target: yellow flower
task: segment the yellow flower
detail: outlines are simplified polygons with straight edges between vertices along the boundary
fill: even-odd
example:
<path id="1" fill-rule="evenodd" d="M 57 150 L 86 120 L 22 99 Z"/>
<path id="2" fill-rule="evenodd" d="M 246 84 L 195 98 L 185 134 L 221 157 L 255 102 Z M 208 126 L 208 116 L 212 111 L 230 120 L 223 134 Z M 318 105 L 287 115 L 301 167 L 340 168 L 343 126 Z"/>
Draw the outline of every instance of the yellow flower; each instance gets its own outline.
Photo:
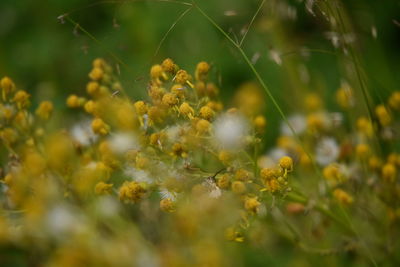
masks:
<path id="1" fill-rule="evenodd" d="M 259 115 L 254 118 L 253 122 L 255 129 L 258 133 L 264 133 L 267 122 L 265 117 L 261 115 Z"/>
<path id="2" fill-rule="evenodd" d="M 12 128 L 5 128 L 0 131 L 0 137 L 3 142 L 8 145 L 10 145 L 16 142 L 18 138 L 18 133 Z"/>
<path id="3" fill-rule="evenodd" d="M 366 159 L 369 155 L 371 151 L 370 147 L 368 146 L 370 145 L 364 144 L 358 144 L 356 147 L 356 155 L 361 159 Z"/>
<path id="4" fill-rule="evenodd" d="M 135 163 L 136 163 L 136 167 L 139 169 L 146 169 L 144 168 L 148 167 L 149 163 L 149 159 L 146 157 L 142 155 L 137 155 Z"/>
<path id="5" fill-rule="evenodd" d="M 229 188 L 230 184 L 230 175 L 227 173 L 224 174 L 219 177 L 218 178 L 217 183 L 218 187 L 222 188 L 220 189 L 225 189 Z"/>
<path id="6" fill-rule="evenodd" d="M 172 153 L 174 156 L 183 157 L 181 158 L 186 158 L 187 156 L 187 152 L 184 147 L 181 143 L 174 143 L 172 147 Z"/>
<path id="7" fill-rule="evenodd" d="M 185 87 L 180 84 L 175 84 L 172 86 L 170 91 L 174 94 L 180 99 L 184 99 L 185 97 L 185 91 L 186 93 Z"/>
<path id="8" fill-rule="evenodd" d="M 76 108 L 80 107 L 84 104 L 85 100 L 84 98 L 81 98 L 73 94 L 69 96 L 66 101 L 67 106 L 71 108 Z"/>
<path id="9" fill-rule="evenodd" d="M 169 198 L 165 198 L 160 201 L 160 209 L 165 212 L 173 212 L 174 210 L 174 202 Z"/>
<path id="10" fill-rule="evenodd" d="M 91 72 L 90 72 L 88 76 L 89 76 L 89 78 L 95 81 L 98 81 L 104 78 L 104 73 L 103 69 L 98 67 L 94 67 Z"/>
<path id="11" fill-rule="evenodd" d="M 98 134 L 105 135 L 109 133 L 110 127 L 100 118 L 95 118 L 92 122 L 92 124 L 91 124 L 93 132 Z"/>
<path id="12" fill-rule="evenodd" d="M 288 156 L 286 156 L 282 157 L 279 161 L 279 166 L 283 169 L 288 171 L 289 172 L 293 170 L 293 160 L 292 158 Z"/>
<path id="13" fill-rule="evenodd" d="M 92 81 L 88 83 L 86 87 L 86 90 L 89 95 L 96 96 L 100 91 L 100 87 L 99 83 L 95 81 Z"/>
<path id="14" fill-rule="evenodd" d="M 258 211 L 258 209 L 261 204 L 257 199 L 257 197 L 250 197 L 246 199 L 244 205 L 246 210 L 249 211 L 253 213 L 257 213 Z"/>
<path id="15" fill-rule="evenodd" d="M 224 164 L 226 165 L 229 164 L 232 159 L 232 156 L 230 152 L 225 150 L 221 150 L 218 155 L 218 159 Z"/>
<path id="16" fill-rule="evenodd" d="M 244 240 L 244 238 L 242 234 L 238 231 L 237 231 L 232 227 L 225 229 L 225 237 L 228 241 L 243 242 Z"/>
<path id="17" fill-rule="evenodd" d="M 344 109 L 347 109 L 354 105 L 354 97 L 351 88 L 347 85 L 343 87 L 338 89 L 336 93 L 336 100 L 339 105 Z"/>
<path id="18" fill-rule="evenodd" d="M 193 84 L 190 82 L 191 78 L 191 76 L 184 70 L 179 70 L 176 74 L 174 80 L 175 78 L 175 82 L 179 84 L 187 84 L 192 88 L 194 88 Z"/>
<path id="19" fill-rule="evenodd" d="M 276 178 L 280 176 L 280 171 L 278 169 L 272 168 L 262 168 L 260 171 L 260 177 L 265 181 L 267 181 Z"/>
<path id="20" fill-rule="evenodd" d="M 185 102 L 184 102 L 180 105 L 179 110 L 180 114 L 181 114 L 190 118 L 192 118 L 192 115 L 193 117 L 194 111 L 192 107 L 191 107 L 189 103 Z"/>
<path id="21" fill-rule="evenodd" d="M 371 122 L 365 117 L 361 117 L 359 118 L 358 118 L 356 123 L 357 127 L 357 130 L 363 134 L 369 137 L 372 136 L 373 132 L 373 126 Z"/>
<path id="22" fill-rule="evenodd" d="M 167 106 L 171 107 L 179 103 L 177 102 L 179 101 L 177 97 L 174 93 L 166 93 L 162 98 L 162 103 Z"/>
<path id="23" fill-rule="evenodd" d="M 207 104 L 207 106 L 214 110 L 215 112 L 219 112 L 223 110 L 223 105 L 222 103 L 218 101 L 219 102 L 215 101 L 209 101 Z"/>
<path id="24" fill-rule="evenodd" d="M 166 138 L 166 137 L 165 133 L 161 132 L 159 133 L 154 133 L 150 135 L 149 140 L 150 144 L 154 146 L 162 146 Z"/>
<path id="25" fill-rule="evenodd" d="M 174 73 L 176 71 L 177 67 L 177 66 L 173 61 L 172 59 L 169 58 L 165 59 L 162 63 L 162 67 L 165 72 Z"/>
<path id="26" fill-rule="evenodd" d="M 315 93 L 311 93 L 307 95 L 305 99 L 305 106 L 307 110 L 312 111 L 316 111 L 322 108 L 322 101 L 320 97 L 316 94 Z"/>
<path id="27" fill-rule="evenodd" d="M 378 105 L 375 109 L 375 113 L 377 116 L 379 121 L 382 126 L 388 126 L 391 122 L 392 121 L 391 117 L 389 113 L 384 105 Z"/>
<path id="28" fill-rule="evenodd" d="M 206 62 L 203 61 L 203 62 L 198 63 L 196 69 L 195 74 L 195 78 L 198 80 L 205 80 L 210 69 L 210 65 Z"/>
<path id="29" fill-rule="evenodd" d="M 8 77 L 3 77 L 0 82 L 0 85 L 2 89 L 2 96 L 4 101 L 5 101 L 8 95 L 15 90 L 15 85 L 12 80 Z"/>
<path id="30" fill-rule="evenodd" d="M 272 178 L 274 179 L 267 180 L 266 183 L 266 189 L 271 192 L 273 193 L 281 189 L 281 186 L 278 180 L 279 179 Z"/>
<path id="31" fill-rule="evenodd" d="M 47 165 L 46 160 L 37 152 L 33 150 L 28 150 L 24 158 L 23 163 L 24 168 L 28 174 L 34 177 L 34 176 L 38 176 L 44 173 L 46 169 Z"/>
<path id="32" fill-rule="evenodd" d="M 92 100 L 90 100 L 86 102 L 84 106 L 84 110 L 88 113 L 91 114 L 96 115 L 98 110 L 97 109 L 97 103 Z"/>
<path id="33" fill-rule="evenodd" d="M 400 91 L 397 91 L 393 92 L 388 101 L 389 106 L 393 109 L 399 111 L 400 111 Z"/>
<path id="34" fill-rule="evenodd" d="M 29 104 L 29 100 L 30 96 L 27 92 L 23 90 L 20 90 L 14 95 L 13 100 L 17 105 L 18 108 L 21 109 L 27 107 Z"/>
<path id="35" fill-rule="evenodd" d="M 94 68 L 103 68 L 107 65 L 104 59 L 100 58 L 97 58 L 93 60 L 92 64 Z"/>
<path id="36" fill-rule="evenodd" d="M 143 101 L 138 101 L 134 103 L 134 104 L 137 114 L 142 116 L 143 115 L 147 113 L 148 109 L 148 108 L 145 102 Z"/>
<path id="37" fill-rule="evenodd" d="M 153 103 L 153 104 L 157 105 L 161 103 L 163 95 L 165 94 L 165 90 L 162 88 L 154 85 L 152 86 L 151 86 L 148 92 L 148 94 L 151 99 Z"/>
<path id="38" fill-rule="evenodd" d="M 140 201 L 143 198 L 147 191 L 145 188 L 135 181 L 130 181 L 132 182 L 125 181 L 119 190 L 119 199 L 124 202 L 132 203 L 136 203 Z"/>
<path id="39" fill-rule="evenodd" d="M 159 107 L 153 106 L 148 109 L 148 115 L 151 122 L 152 123 L 161 123 L 163 121 L 165 113 L 165 110 L 164 110 Z"/>
<path id="40" fill-rule="evenodd" d="M 397 169 L 396 169 L 395 165 L 388 163 L 386 163 L 382 168 L 382 175 L 383 179 L 387 182 L 395 182 L 397 173 Z"/>
<path id="41" fill-rule="evenodd" d="M 45 120 L 49 119 L 50 116 L 53 110 L 53 105 L 51 102 L 47 101 L 42 101 L 36 111 L 36 113 L 41 119 Z"/>
<path id="42" fill-rule="evenodd" d="M 336 200 L 340 202 L 341 204 L 348 205 L 353 203 L 353 199 L 351 195 L 348 194 L 348 193 L 341 189 L 335 189 L 333 192 L 333 194 Z"/>
<path id="43" fill-rule="evenodd" d="M 377 170 L 380 169 L 380 168 L 382 164 L 381 159 L 376 156 L 373 156 L 369 158 L 368 163 L 369 168 L 373 170 Z"/>
<path id="44" fill-rule="evenodd" d="M 196 128 L 197 132 L 201 134 L 205 134 L 205 133 L 209 132 L 211 126 L 210 122 L 204 119 L 200 119 L 196 124 Z"/>
<path id="45" fill-rule="evenodd" d="M 214 111 L 209 107 L 208 106 L 204 106 L 200 109 L 199 113 L 200 117 L 202 117 L 204 119 L 208 120 L 212 119 L 214 115 Z"/>
<path id="46" fill-rule="evenodd" d="M 112 192 L 112 190 L 113 184 L 108 184 L 101 181 L 102 182 L 97 183 L 95 187 L 95 193 L 98 195 L 102 195 L 111 194 Z"/>
<path id="47" fill-rule="evenodd" d="M 400 165 L 399 162 L 400 164 L 400 155 L 396 153 L 390 153 L 387 158 L 387 162 L 392 164 L 395 165 Z"/>
<path id="48" fill-rule="evenodd" d="M 157 64 L 158 65 L 153 65 L 150 70 L 150 75 L 152 79 L 157 79 L 162 78 L 162 77 L 166 79 L 167 77 L 164 72 L 162 66 Z"/>
<path id="49" fill-rule="evenodd" d="M 237 194 L 241 194 L 245 193 L 246 189 L 246 187 L 244 183 L 240 181 L 234 181 L 231 186 L 232 191 Z"/>
<path id="50" fill-rule="evenodd" d="M 335 184 L 342 181 L 344 177 L 343 176 L 340 170 L 339 165 L 335 164 L 328 164 L 323 170 L 323 174 L 324 178 L 331 182 Z"/>
<path id="51" fill-rule="evenodd" d="M 263 93 L 259 87 L 259 86 L 254 83 L 245 83 L 239 88 L 235 94 L 234 99 L 234 103 L 242 112 L 248 116 L 253 116 L 262 113 L 265 105 L 265 99 Z"/>
<path id="52" fill-rule="evenodd" d="M 251 179 L 250 174 L 247 170 L 243 169 L 238 169 L 237 171 L 236 169 L 235 175 L 235 179 L 241 181 L 245 182 Z"/>
<path id="53" fill-rule="evenodd" d="M 310 131 L 314 132 L 317 131 L 317 132 L 323 129 L 325 129 L 324 128 L 326 124 L 322 115 L 318 113 L 314 113 L 307 116 L 307 125 L 310 130 Z"/>

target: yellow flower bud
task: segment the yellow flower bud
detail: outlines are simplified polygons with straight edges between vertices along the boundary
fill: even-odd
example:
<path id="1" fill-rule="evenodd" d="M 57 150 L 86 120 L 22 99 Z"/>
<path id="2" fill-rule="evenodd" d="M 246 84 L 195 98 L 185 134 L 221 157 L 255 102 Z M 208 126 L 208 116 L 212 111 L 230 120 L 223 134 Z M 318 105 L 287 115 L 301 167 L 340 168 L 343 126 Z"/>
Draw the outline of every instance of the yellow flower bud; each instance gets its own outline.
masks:
<path id="1" fill-rule="evenodd" d="M 288 156 L 286 156 L 282 157 L 279 161 L 279 166 L 283 169 L 287 170 L 288 171 L 292 171 L 293 167 L 293 160 L 292 158 Z"/>
<path id="2" fill-rule="evenodd" d="M 200 109 L 199 113 L 200 117 L 202 117 L 204 119 L 208 120 L 212 119 L 214 115 L 214 111 L 209 107 L 208 106 L 204 106 Z"/>
<path id="3" fill-rule="evenodd" d="M 37 117 L 38 115 L 41 119 L 45 120 L 49 119 L 50 116 L 54 108 L 52 103 L 48 101 L 42 101 L 36 111 Z"/>
<path id="4" fill-rule="evenodd" d="M 92 124 L 91 124 L 93 132 L 98 134 L 105 135 L 109 133 L 109 131 L 110 127 L 100 118 L 95 118 L 92 122 Z"/>
<path id="5" fill-rule="evenodd" d="M 204 119 L 200 119 L 196 124 L 196 128 L 197 132 L 201 134 L 205 134 L 205 133 L 209 132 L 211 126 L 210 122 Z"/>
<path id="6" fill-rule="evenodd" d="M 382 169 L 382 175 L 383 179 L 387 182 L 395 182 L 397 173 L 397 169 L 396 168 L 393 164 L 388 163 L 384 165 Z"/>
<path id="7" fill-rule="evenodd" d="M 234 181 L 231 186 L 232 191 L 237 194 L 242 194 L 246 191 L 246 187 L 244 183 L 240 181 Z"/>
<path id="8" fill-rule="evenodd" d="M 23 90 L 20 90 L 14 95 L 13 100 L 17 105 L 18 108 L 21 109 L 27 107 L 29 104 L 29 100 L 30 96 L 27 92 Z"/>
<path id="9" fill-rule="evenodd" d="M 160 201 L 160 209 L 165 212 L 173 212 L 174 210 L 174 202 L 169 198 L 165 198 Z"/>
<path id="10" fill-rule="evenodd" d="M 97 183 L 95 187 L 95 193 L 98 195 L 104 195 L 111 194 L 112 192 L 112 190 L 113 184 L 108 184 L 101 181 L 102 182 Z"/>
<path id="11" fill-rule="evenodd" d="M 253 213 L 257 213 L 258 211 L 258 209 L 261 204 L 257 199 L 257 197 L 246 198 L 244 205 L 246 210 L 251 212 Z"/>
<path id="12" fill-rule="evenodd" d="M 12 80 L 8 77 L 3 77 L 0 82 L 0 85 L 2 89 L 2 96 L 4 101 L 5 101 L 8 95 L 15 90 L 15 85 Z"/>
<path id="13" fill-rule="evenodd" d="M 104 75 L 104 73 L 103 69 L 102 69 L 98 67 L 94 67 L 91 72 L 90 72 L 88 76 L 89 76 L 89 78 L 95 81 L 99 81 L 99 80 L 103 79 Z"/>
<path id="14" fill-rule="evenodd" d="M 341 204 L 348 205 L 353 203 L 353 199 L 351 195 L 348 194 L 348 193 L 341 189 L 335 189 L 333 192 L 333 194 L 336 200 L 340 202 Z"/>

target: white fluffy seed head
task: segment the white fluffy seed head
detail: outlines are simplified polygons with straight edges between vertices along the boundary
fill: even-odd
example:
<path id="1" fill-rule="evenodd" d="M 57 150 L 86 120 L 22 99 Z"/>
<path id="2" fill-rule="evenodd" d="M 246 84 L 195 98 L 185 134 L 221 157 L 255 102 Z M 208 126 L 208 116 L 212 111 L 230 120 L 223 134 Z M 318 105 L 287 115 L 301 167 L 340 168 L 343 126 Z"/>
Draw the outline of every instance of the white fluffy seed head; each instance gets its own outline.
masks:
<path id="1" fill-rule="evenodd" d="M 305 131 L 307 126 L 306 121 L 306 117 L 305 119 L 304 115 L 299 114 L 295 114 L 288 117 L 288 121 L 291 126 L 297 135 L 303 134 L 302 133 Z M 292 131 L 286 122 L 282 122 L 281 127 L 281 131 L 282 135 L 289 136 L 293 136 L 293 132 Z"/>
<path id="2" fill-rule="evenodd" d="M 137 169 L 131 166 L 127 166 L 124 170 L 124 174 L 128 177 L 132 179 L 132 180 L 140 183 L 144 182 L 145 183 L 151 184 L 155 182 L 155 180 L 151 178 L 150 174 L 147 172 L 146 171 Z"/>
<path id="3" fill-rule="evenodd" d="M 231 149 L 236 148 L 241 146 L 243 138 L 246 136 L 249 130 L 249 126 L 248 122 L 245 117 L 240 114 L 234 113 L 236 114 L 224 114 L 217 118 L 213 124 L 214 135 L 216 143 L 223 148 L 227 148 Z"/>
<path id="4" fill-rule="evenodd" d="M 340 150 L 336 140 L 330 137 L 324 137 L 326 138 L 321 139 L 319 143 L 317 144 L 316 149 L 316 160 L 320 165 L 325 166 L 336 161 L 339 156 Z"/>
<path id="5" fill-rule="evenodd" d="M 70 132 L 71 136 L 74 140 L 76 142 L 83 146 L 87 146 L 95 142 L 98 138 L 98 136 L 94 133 L 92 129 L 90 120 L 86 120 L 76 124 L 71 128 Z"/>
<path id="6" fill-rule="evenodd" d="M 131 133 L 127 133 L 121 132 L 119 133 L 115 133 L 110 136 L 108 142 L 109 140 L 110 147 L 113 152 L 117 154 L 122 154 L 128 151 L 129 150 L 138 150 L 140 147 L 139 142 L 136 136 Z"/>

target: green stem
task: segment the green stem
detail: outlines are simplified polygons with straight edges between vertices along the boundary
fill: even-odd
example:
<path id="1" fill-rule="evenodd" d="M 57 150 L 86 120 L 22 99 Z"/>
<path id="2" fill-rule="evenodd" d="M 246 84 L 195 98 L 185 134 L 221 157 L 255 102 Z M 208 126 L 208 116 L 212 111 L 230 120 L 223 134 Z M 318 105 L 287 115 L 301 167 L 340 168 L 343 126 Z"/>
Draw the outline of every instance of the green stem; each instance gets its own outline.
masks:
<path id="1" fill-rule="evenodd" d="M 357 236 L 357 234 L 352 227 L 348 225 L 340 219 L 333 213 L 321 204 L 317 204 L 314 208 L 321 213 L 330 218 L 334 221 L 348 233 L 353 236 Z M 310 201 L 306 198 L 302 196 L 295 194 L 292 193 L 287 195 L 287 199 L 291 201 L 305 205 Z"/>
<path id="2" fill-rule="evenodd" d="M 279 105 L 277 101 L 264 81 L 259 73 L 253 65 L 248 57 L 240 45 L 233 40 L 219 25 L 210 17 L 193 1 L 193 5 L 212 25 L 225 36 L 225 37 L 239 52 L 242 56 L 246 63 L 254 74 L 262 87 L 271 101 L 281 117 L 288 126 L 296 140 L 300 145 L 310 160 L 318 175 L 318 176 L 323 177 L 315 161 L 309 152 L 304 145 L 292 126 L 289 122 L 283 111 Z"/>

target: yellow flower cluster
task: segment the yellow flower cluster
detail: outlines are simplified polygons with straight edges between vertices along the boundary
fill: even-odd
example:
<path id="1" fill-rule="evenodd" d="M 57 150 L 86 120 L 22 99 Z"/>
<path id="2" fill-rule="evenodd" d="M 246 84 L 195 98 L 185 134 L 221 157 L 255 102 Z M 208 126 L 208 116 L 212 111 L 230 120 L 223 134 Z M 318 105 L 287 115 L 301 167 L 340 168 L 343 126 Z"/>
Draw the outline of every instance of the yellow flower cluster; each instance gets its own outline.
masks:
<path id="1" fill-rule="evenodd" d="M 399 111 L 399 93 L 395 92 L 390 96 L 387 105 L 377 105 L 373 119 L 364 115 L 355 116 L 354 130 L 347 132 L 340 114 L 325 111 L 322 99 L 314 92 L 304 98 L 304 114 L 295 114 L 287 118 L 288 125 L 283 124 L 275 146 L 267 154 L 262 153 L 266 146 L 263 138 L 266 131 L 265 105 L 258 86 L 252 83 L 244 84 L 236 93 L 232 107 L 225 109 L 218 96 L 219 88 L 210 79 L 213 67 L 205 62 L 200 62 L 192 75 L 169 59 L 151 67 L 149 74 L 150 79 L 147 89 L 148 99 L 131 100 L 111 67 L 104 59 L 95 59 L 89 75 L 90 80 L 82 94 L 68 96 L 65 105 L 86 119 L 76 121 L 70 126 L 61 125 L 59 129 L 50 129 L 46 122 L 51 119 L 55 107 L 48 101 L 41 102 L 33 113 L 30 109 L 30 95 L 16 86 L 9 77 L 1 78 L 0 137 L 7 163 L 2 166 L 0 233 L 0 242 L 25 246 L 38 238 L 46 241 L 41 250 L 52 256 L 47 260 L 50 266 L 73 265 L 85 255 L 91 259 L 89 265 L 101 266 L 110 263 L 125 266 L 133 256 L 126 253 L 143 246 L 143 238 L 150 242 L 158 239 L 157 250 L 147 247 L 161 261 L 174 262 L 178 245 L 183 239 L 192 242 L 189 254 L 204 253 L 204 247 L 224 247 L 224 242 L 209 242 L 224 232 L 223 239 L 237 242 L 256 241 L 259 232 L 264 232 L 265 217 L 276 219 L 283 215 L 275 210 L 290 200 L 285 209 L 290 216 L 311 211 L 319 212 L 340 222 L 328 208 L 343 205 L 350 209 L 363 200 L 354 191 L 363 186 L 383 202 L 392 222 L 400 218 L 398 211 L 400 154 L 396 152 L 378 151 L 375 145 L 376 132 L 382 131 L 382 140 L 393 141 L 397 137 L 389 134 L 396 125 L 395 113 Z M 352 89 L 347 85 L 337 90 L 336 99 L 341 109 L 348 110 L 357 104 Z M 216 263 L 223 258 L 217 250 L 206 255 Z M 102 252 L 92 256 L 94 247 L 100 247 Z M 156 224 L 164 231 L 148 230 Z M 197 259 L 173 266 L 194 263 Z M 20 212 L 20 217 L 7 215 Z M 18 240 L 15 232 L 18 225 Z M 97 241 L 91 244 L 88 239 Z"/>

